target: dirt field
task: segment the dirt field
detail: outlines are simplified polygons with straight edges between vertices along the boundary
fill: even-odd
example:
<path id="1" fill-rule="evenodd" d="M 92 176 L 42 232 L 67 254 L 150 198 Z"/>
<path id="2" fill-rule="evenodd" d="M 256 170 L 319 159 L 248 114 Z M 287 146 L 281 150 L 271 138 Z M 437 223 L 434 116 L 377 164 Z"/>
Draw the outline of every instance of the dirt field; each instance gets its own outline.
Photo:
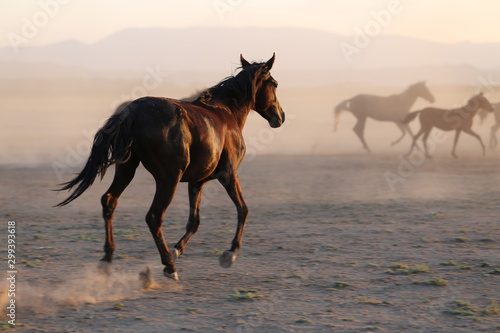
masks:
<path id="1" fill-rule="evenodd" d="M 387 95 L 403 91 L 405 87 L 348 84 L 324 87 L 290 87 L 280 81 L 279 99 L 288 116 L 283 128 L 273 130 L 255 113 L 250 114 L 244 132 L 248 151 L 239 174 L 250 213 L 241 249 L 232 268 L 219 268 L 218 255 L 229 247 L 236 228 L 236 210 L 220 184 L 207 184 L 202 201 L 202 225 L 177 263 L 180 281 L 176 282 L 163 278 L 160 257 L 144 220 L 154 193 L 153 179 L 142 167 L 119 201 L 115 217 L 116 258 L 110 277 L 99 273 L 96 265 L 103 254 L 104 232 L 99 198 L 112 180 L 113 168 L 80 198 L 62 209 L 51 208 L 67 194 L 50 191 L 79 171 L 87 156 L 94 132 L 110 114 L 122 94 L 133 91 L 142 78 L 126 80 L 0 80 L 4 114 L 0 127 L 0 214 L 5 230 L 0 232 L 3 257 L 1 309 L 7 305 L 7 221 L 16 221 L 16 318 L 18 325 L 13 329 L 6 325 L 7 317 L 0 318 L 0 329 L 22 332 L 426 332 L 459 332 L 500 331 L 500 316 L 493 300 L 500 301 L 500 240 L 499 151 L 491 151 L 482 159 L 478 142 L 464 133 L 458 145 L 459 161 L 450 158 L 453 133 L 431 137 L 435 159 L 424 161 L 417 151 L 409 160 L 402 157 L 411 144 L 407 137 L 396 147 L 389 146 L 400 134 L 395 125 L 368 120 L 365 136 L 374 153 L 367 156 L 352 130 L 356 119 L 348 112 L 343 113 L 338 131 L 333 133 L 333 107 L 343 100 L 359 93 Z M 165 217 L 164 232 L 170 247 L 183 235 L 188 213 L 187 188 L 183 183 Z M 466 86 L 430 86 L 438 107 L 450 108 L 464 103 L 478 87 Z M 195 88 L 176 86 L 174 75 L 162 87 L 148 93 L 158 96 L 185 97 Z M 150 266 L 154 285 L 143 291 L 138 274 Z M 493 119 L 490 115 L 483 124 L 475 123 L 474 128 L 487 142 Z M 493 102 L 500 100 L 499 89 L 487 97 Z M 419 99 L 412 111 L 429 105 Z M 418 123 L 410 124 L 417 132 Z"/>
<path id="2" fill-rule="evenodd" d="M 456 160 L 444 156 L 418 163 L 403 160 L 395 155 L 336 154 L 332 155 L 261 155 L 246 160 L 240 168 L 240 178 L 250 213 L 242 247 L 234 265 L 229 270 L 219 267 L 217 255 L 229 247 L 236 225 L 236 211 L 221 186 L 215 182 L 206 186 L 202 202 L 202 225 L 177 263 L 180 281 L 176 282 L 163 278 L 159 255 L 143 219 L 153 196 L 153 178 L 141 167 L 135 179 L 123 195 L 115 216 L 116 256 L 110 277 L 97 272 L 97 263 L 101 256 L 104 237 L 99 198 L 111 181 L 113 171 L 72 204 L 60 209 L 50 207 L 64 198 L 65 193 L 50 192 L 59 181 L 52 167 L 0 167 L 0 206 L 3 222 L 2 251 L 6 248 L 7 221 L 16 220 L 17 240 L 16 328 L 10 329 L 2 317 L 2 328 L 15 332 L 439 332 L 500 332 L 500 314 L 495 302 L 500 302 L 499 157 L 466 157 Z M 166 215 L 164 230 L 169 246 L 173 246 L 183 233 L 187 215 L 187 190 L 183 183 Z M 148 266 L 152 269 L 153 286 L 142 290 L 138 274 Z M 9 300 L 3 287 L 2 310 Z M 66 181 L 76 169 L 63 175 Z"/>

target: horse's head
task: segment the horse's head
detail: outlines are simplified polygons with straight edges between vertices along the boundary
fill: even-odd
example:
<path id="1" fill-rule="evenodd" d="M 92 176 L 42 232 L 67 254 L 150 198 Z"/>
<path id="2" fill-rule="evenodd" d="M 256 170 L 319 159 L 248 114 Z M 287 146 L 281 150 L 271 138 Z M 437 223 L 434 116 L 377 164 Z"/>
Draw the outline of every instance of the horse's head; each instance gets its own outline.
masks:
<path id="1" fill-rule="evenodd" d="M 255 86 L 256 90 L 255 95 L 255 111 L 259 113 L 263 118 L 267 120 L 272 128 L 280 127 L 285 122 L 285 114 L 281 107 L 276 95 L 276 91 L 279 83 L 271 76 L 270 71 L 273 65 L 276 56 L 273 54 L 272 58 L 265 63 L 259 64 L 261 67 L 256 74 L 256 79 Z M 241 54 L 240 58 L 242 67 L 244 69 L 249 66 L 253 66 L 256 64 L 251 64 L 247 61 L 246 61 Z"/>
<path id="2" fill-rule="evenodd" d="M 434 96 L 432 94 L 426 86 L 426 82 L 424 81 L 414 84 L 411 88 L 416 92 L 417 96 L 422 98 L 426 100 L 431 103 L 433 103 L 435 100 Z"/>
<path id="3" fill-rule="evenodd" d="M 469 108 L 479 110 L 479 109 L 483 109 L 490 112 L 493 112 L 495 108 L 492 105 L 484 96 L 482 92 L 479 94 L 474 96 L 468 101 L 467 106 Z"/>

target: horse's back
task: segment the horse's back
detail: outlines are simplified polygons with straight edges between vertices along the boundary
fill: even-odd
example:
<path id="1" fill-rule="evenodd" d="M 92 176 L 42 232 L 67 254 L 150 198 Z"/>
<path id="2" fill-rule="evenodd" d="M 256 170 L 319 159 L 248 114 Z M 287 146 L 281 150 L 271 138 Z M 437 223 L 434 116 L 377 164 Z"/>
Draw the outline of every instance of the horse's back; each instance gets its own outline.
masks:
<path id="1" fill-rule="evenodd" d="M 134 119 L 134 121 L 156 121 L 164 124 L 168 124 L 176 119 L 183 116 L 184 110 L 179 106 L 182 102 L 172 99 L 157 97 L 148 97 L 150 96 L 137 99 L 129 103 L 122 111 L 125 112 L 129 112 Z"/>
<path id="2" fill-rule="evenodd" d="M 366 94 L 360 94 L 353 97 L 350 101 L 350 109 L 355 115 L 363 117 L 370 117 L 377 120 L 384 121 L 395 121 L 401 119 L 401 114 L 409 112 L 404 108 L 399 107 L 399 101 L 394 95 L 388 96 L 381 96 Z"/>
<path id="3" fill-rule="evenodd" d="M 419 113 L 419 118 L 421 125 L 425 128 L 430 128 L 435 127 L 447 131 L 454 130 L 467 124 L 472 121 L 472 117 L 465 117 L 460 111 L 460 109 L 453 109 L 449 110 L 438 108 L 432 107 L 428 107 L 423 109 Z"/>
<path id="4" fill-rule="evenodd" d="M 426 108 L 419 110 L 419 119 L 431 120 L 435 120 L 442 119 L 449 110 L 442 109 L 440 108 L 430 107 L 426 107 Z"/>
<path id="5" fill-rule="evenodd" d="M 363 94 L 358 94 L 349 100 L 349 107 L 350 111 L 354 113 L 355 115 L 364 116 L 362 115 L 367 116 L 370 112 L 370 105 L 376 104 L 377 102 L 378 96 Z"/>

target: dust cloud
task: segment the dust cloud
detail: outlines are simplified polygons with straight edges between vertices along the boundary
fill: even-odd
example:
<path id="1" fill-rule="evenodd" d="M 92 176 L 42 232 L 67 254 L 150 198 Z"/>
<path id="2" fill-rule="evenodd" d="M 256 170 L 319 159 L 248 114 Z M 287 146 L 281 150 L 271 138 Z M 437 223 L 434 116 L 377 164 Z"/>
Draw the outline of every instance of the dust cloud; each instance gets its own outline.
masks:
<path id="1" fill-rule="evenodd" d="M 229 73 L 204 73 L 190 74 L 170 72 L 159 84 L 147 89 L 142 85 L 144 77 L 140 73 L 115 75 L 105 74 L 80 75 L 70 70 L 64 75 L 41 77 L 20 76 L 0 78 L 0 97 L 2 101 L 0 128 L 0 166 L 50 166 L 55 176 L 53 184 L 65 182 L 73 173 L 78 172 L 87 160 L 95 133 L 120 103 L 146 95 L 170 97 L 180 99 L 215 84 Z M 295 72 L 279 69 L 279 57 L 273 75 L 280 85 L 276 93 L 287 117 L 283 127 L 271 129 L 267 122 L 255 112 L 250 113 L 243 132 L 247 148 L 245 161 L 250 162 L 260 156 L 278 155 L 319 156 L 334 156 L 340 161 L 356 156 L 367 170 L 373 163 L 373 159 L 387 161 L 386 171 L 399 176 L 398 169 L 404 163 L 404 156 L 411 146 L 411 138 L 407 135 L 395 146 L 390 145 L 402 134 L 394 123 L 377 121 L 368 118 L 365 129 L 365 138 L 372 151 L 371 155 L 367 154 L 353 130 L 357 120 L 348 110 L 342 113 L 337 131 L 334 132 L 334 108 L 343 101 L 359 94 L 387 96 L 401 93 L 410 85 L 423 80 L 416 71 L 399 78 L 380 76 L 381 70 L 367 72 L 372 76 L 365 82 L 361 80 L 359 75 L 354 78 L 345 77 L 345 82 L 328 82 L 323 79 L 330 72 L 312 71 L 302 82 L 298 82 Z M 468 85 L 450 78 L 437 81 L 428 80 L 426 85 L 436 99 L 433 104 L 419 98 L 410 110 L 415 111 L 426 107 L 453 108 L 464 105 L 470 97 L 482 90 L 493 104 L 500 101 L 500 88 L 492 84 L 485 85 L 483 80 L 471 81 Z M 434 198 L 452 195 L 458 185 L 440 183 L 446 179 L 433 180 L 421 179 L 416 183 L 422 166 L 412 176 L 397 184 L 395 193 L 386 183 L 383 172 L 377 174 L 382 180 L 381 197 L 392 197 L 404 195 Z M 463 133 L 457 147 L 457 155 L 463 159 L 482 159 L 481 147 L 476 139 Z M 442 141 L 435 145 L 432 153 L 436 161 L 450 159 L 454 132 L 441 132 Z M 481 136 L 484 143 L 488 146 L 491 127 L 494 123 L 494 116 L 489 113 L 482 123 L 477 115 L 474 120 L 473 130 Z M 487 158 L 499 158 L 499 150 L 487 149 Z M 418 119 L 409 123 L 414 134 L 420 129 Z M 344 177 L 353 177 L 351 169 Z M 361 184 L 359 193 L 365 192 Z M 425 161 L 424 166 L 433 162 Z"/>
<path id="2" fill-rule="evenodd" d="M 126 270 L 109 267 L 105 268 L 91 264 L 87 265 L 64 277 L 63 281 L 56 283 L 39 282 L 36 286 L 23 281 L 19 281 L 15 300 L 21 305 L 23 310 L 45 313 L 55 310 L 60 306 L 77 306 L 81 304 L 93 304 L 103 302 L 116 302 L 122 299 L 132 299 L 141 295 L 144 291 L 164 288 L 165 286 L 159 284 L 151 277 L 151 268 L 147 267 L 139 271 Z M 3 310 L 9 301 L 7 290 L 9 286 L 5 284 L 1 287 L 0 296 L 0 304 Z"/>
<path id="3" fill-rule="evenodd" d="M 115 107 L 124 100 L 140 96 L 136 87 L 141 81 L 140 77 L 127 79 L 93 78 L 57 78 L 44 80 L 16 79 L 0 79 L 2 106 L 2 118 L 0 124 L 0 165 L 26 165 L 49 164 L 59 168 L 78 168 L 87 158 L 95 132 L 113 112 Z M 353 130 L 357 119 L 348 111 L 343 111 L 338 129 L 335 134 L 333 109 L 339 103 L 360 93 L 386 96 L 402 92 L 409 85 L 378 85 L 354 83 L 314 86 L 289 86 L 275 74 L 276 79 L 280 82 L 278 97 L 286 113 L 286 121 L 283 128 L 273 129 L 255 111 L 250 114 L 244 131 L 248 153 L 254 156 L 260 154 L 365 154 L 361 144 Z M 365 137 L 374 154 L 387 153 L 395 156 L 407 152 L 411 142 L 408 136 L 393 148 L 389 144 L 400 136 L 400 131 L 394 123 L 376 121 L 368 118 L 365 130 Z M 427 86 L 437 99 L 433 106 L 451 109 L 462 105 L 482 87 L 458 85 L 435 85 L 428 81 Z M 216 83 L 208 79 L 204 80 L 201 73 L 199 82 L 178 86 L 173 75 L 155 89 L 147 91 L 147 95 L 180 98 L 189 96 L 195 91 Z M 480 157 L 480 147 L 477 140 L 465 134 L 460 139 L 457 152 L 462 156 Z M 494 122 L 493 116 L 489 115 L 481 125 L 477 117 L 473 127 L 488 143 L 490 128 Z M 453 132 L 447 132 L 448 139 L 437 147 L 436 153 L 448 156 L 453 138 Z M 500 101 L 500 89 L 486 95 L 492 103 Z M 418 110 L 431 104 L 419 98 L 411 110 Z M 414 133 L 419 129 L 418 119 L 410 124 Z"/>

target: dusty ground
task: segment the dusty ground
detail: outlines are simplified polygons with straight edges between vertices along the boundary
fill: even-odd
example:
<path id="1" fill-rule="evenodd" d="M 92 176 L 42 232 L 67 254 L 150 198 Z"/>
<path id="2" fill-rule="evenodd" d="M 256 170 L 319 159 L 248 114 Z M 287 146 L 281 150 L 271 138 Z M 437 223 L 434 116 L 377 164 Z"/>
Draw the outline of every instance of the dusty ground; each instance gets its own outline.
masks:
<path id="1" fill-rule="evenodd" d="M 461 332 L 500 331 L 500 315 L 493 304 L 500 299 L 500 263 L 499 188 L 499 157 L 452 159 L 442 155 L 406 170 L 396 153 L 381 155 L 326 155 L 258 156 L 240 166 L 240 177 L 250 212 L 242 248 L 234 265 L 229 269 L 219 268 L 217 255 L 228 248 L 235 229 L 236 211 L 222 188 L 216 182 L 206 187 L 202 207 L 202 225 L 177 263 L 180 281 L 174 282 L 163 277 L 158 254 L 144 220 L 153 192 L 153 178 L 142 168 L 121 199 L 115 218 L 117 249 L 112 275 L 108 277 L 99 274 L 95 266 L 102 255 L 104 233 L 100 212 L 99 198 L 111 180 L 112 172 L 71 205 L 60 209 L 52 208 L 66 194 L 51 192 L 58 182 L 58 176 L 51 167 L 0 167 L 0 209 L 4 227 L 1 245 L 5 255 L 7 222 L 14 219 L 17 224 L 17 326 L 13 330 L 5 326 L 6 317 L 2 318 L 2 327 L 13 332 L 393 332 Z M 187 217 L 187 188 L 182 185 L 166 215 L 164 226 L 167 241 L 172 247 L 182 234 Z M 137 276 L 147 265 L 152 269 L 153 287 L 142 291 Z M 401 180 L 391 189 L 386 179 L 389 173 Z M 76 169 L 62 175 L 68 180 Z M 432 285 L 440 280 L 445 286 Z M 237 296 L 235 289 L 245 289 Z M 4 256 L 3 272 L 7 270 Z"/>
<path id="2" fill-rule="evenodd" d="M 453 133 L 437 141 L 434 161 L 422 161 L 416 152 L 411 162 L 400 157 L 410 146 L 409 137 L 391 149 L 390 144 L 400 135 L 395 125 L 368 120 L 365 137 L 375 154 L 367 156 L 352 130 L 356 120 L 349 112 L 343 113 L 338 132 L 333 134 L 333 106 L 359 93 L 387 95 L 403 91 L 405 87 L 348 84 L 323 87 L 291 87 L 280 79 L 279 99 L 288 116 L 283 128 L 272 130 L 256 113 L 251 114 L 244 130 L 248 152 L 239 173 L 250 214 L 242 248 L 234 265 L 226 270 L 219 267 L 217 256 L 229 247 L 236 227 L 236 210 L 219 184 L 206 185 L 202 202 L 202 225 L 177 263 L 180 281 L 170 281 L 162 276 L 162 266 L 144 219 L 154 193 L 153 179 L 142 167 L 120 200 L 115 219 L 116 257 L 110 278 L 97 272 L 97 263 L 102 255 L 104 235 L 99 200 L 112 178 L 113 170 L 74 203 L 61 209 L 51 208 L 67 194 L 51 192 L 58 183 L 69 180 L 87 158 L 93 134 L 113 110 L 124 93 L 131 93 L 143 77 L 129 79 L 0 80 L 3 119 L 0 125 L 0 216 L 4 230 L 0 232 L 3 268 L 0 277 L 6 275 L 7 221 L 17 221 L 17 327 L 12 329 L 5 325 L 7 317 L 0 318 L 0 328 L 21 332 L 318 332 L 459 332 L 500 331 L 500 316 L 491 305 L 493 300 L 500 301 L 500 275 L 488 274 L 500 270 L 499 183 L 500 151 L 488 151 L 487 158 L 480 158 L 479 143 L 463 134 L 458 145 L 459 160 L 449 159 Z M 187 190 L 183 184 L 166 215 L 164 230 L 169 246 L 173 246 L 183 234 L 187 217 Z M 436 99 L 435 106 L 450 108 L 464 103 L 478 87 L 436 85 L 428 84 Z M 195 88 L 177 86 L 174 76 L 148 95 L 182 97 L 190 95 Z M 149 265 L 154 283 L 150 289 L 142 291 L 138 276 Z M 477 121 L 474 127 L 486 143 L 493 120 L 491 116 L 481 126 Z M 445 287 L 414 282 L 439 282 L 438 277 L 447 281 Z M 412 107 L 412 111 L 429 105 L 421 99 Z M 487 97 L 493 102 L 500 100 L 499 90 Z M 9 297 L 3 292 L 0 298 L 2 310 Z M 468 302 L 470 306 L 459 306 L 456 301 Z"/>

